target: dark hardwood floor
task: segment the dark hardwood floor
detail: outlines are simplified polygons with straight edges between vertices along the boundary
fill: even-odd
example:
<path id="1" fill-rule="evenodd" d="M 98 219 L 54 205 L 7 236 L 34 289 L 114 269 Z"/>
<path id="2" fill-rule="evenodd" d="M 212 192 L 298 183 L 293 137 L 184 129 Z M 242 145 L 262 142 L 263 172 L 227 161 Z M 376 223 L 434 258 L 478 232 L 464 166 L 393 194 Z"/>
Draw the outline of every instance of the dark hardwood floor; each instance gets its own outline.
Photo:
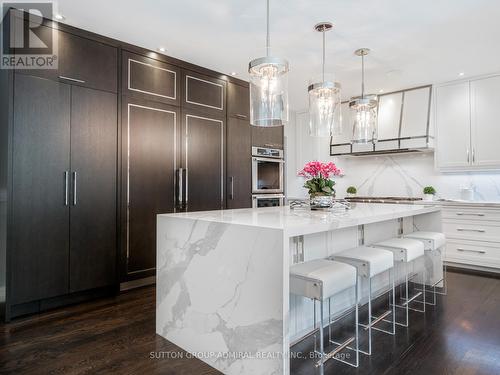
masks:
<path id="1" fill-rule="evenodd" d="M 183 352 L 173 344 L 155 334 L 155 287 L 146 287 L 121 294 L 114 298 L 104 299 L 17 320 L 0 326 L 0 374 L 218 374 L 216 370 L 196 359 L 184 358 L 151 358 L 163 352 Z M 325 374 L 462 374 L 467 375 L 500 374 L 500 279 L 448 272 L 449 289 L 448 296 L 440 297 L 438 308 L 429 307 L 425 317 L 418 313 L 411 313 L 411 328 L 397 327 L 396 337 L 374 332 L 374 353 L 371 357 L 361 356 L 360 369 L 355 369 L 331 360 L 325 366 Z M 314 374 L 311 361 L 293 360 L 291 366 L 294 374 Z M 307 340 L 292 349 L 296 351 L 309 348 L 312 340 Z"/>

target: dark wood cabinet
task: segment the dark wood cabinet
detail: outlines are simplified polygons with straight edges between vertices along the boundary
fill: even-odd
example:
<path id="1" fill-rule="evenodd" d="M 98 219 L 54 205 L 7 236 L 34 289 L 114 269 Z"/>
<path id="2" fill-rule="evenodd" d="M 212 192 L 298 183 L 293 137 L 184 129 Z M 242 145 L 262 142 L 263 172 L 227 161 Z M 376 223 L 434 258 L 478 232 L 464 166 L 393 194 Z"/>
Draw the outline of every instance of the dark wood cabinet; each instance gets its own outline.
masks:
<path id="1" fill-rule="evenodd" d="M 115 271 L 117 259 L 116 245 L 117 235 L 116 197 L 117 159 L 117 98 L 115 94 L 81 87 L 73 86 L 71 98 L 71 177 L 70 212 L 70 279 L 69 290 L 73 292 L 110 285 L 116 283 Z"/>
<path id="2" fill-rule="evenodd" d="M 122 211 L 124 215 L 123 225 L 126 251 L 125 268 L 125 278 L 138 278 L 154 275 L 156 262 L 156 215 L 162 213 L 169 213 L 174 212 L 176 203 L 175 184 L 175 173 L 179 157 L 179 146 L 178 137 L 180 133 L 179 120 L 179 113 L 177 108 L 159 103 L 150 102 L 124 97 L 122 103 L 122 163 L 123 205 Z"/>
<path id="3" fill-rule="evenodd" d="M 229 117 L 227 124 L 227 179 L 227 208 L 231 209 L 240 208 L 249 208 L 252 206 L 251 167 L 251 131 L 249 121 L 233 117 Z"/>
<path id="4" fill-rule="evenodd" d="M 234 83 L 229 83 L 227 87 L 227 113 L 228 117 L 234 117 L 245 120 L 249 121 L 249 88 L 244 86 L 239 85 Z"/>
<path id="5" fill-rule="evenodd" d="M 274 127 L 261 127 L 251 126 L 252 140 L 252 146 L 261 147 L 275 148 L 279 149 L 283 149 L 284 145 L 284 126 Z"/>
<path id="6" fill-rule="evenodd" d="M 44 306 L 51 306 L 74 293 L 116 285 L 115 273 L 117 258 L 117 211 L 116 207 L 117 169 L 117 94 L 67 84 L 35 76 L 15 73 L 14 78 L 13 107 L 12 188 L 12 218 L 9 233 L 8 289 L 10 314 L 14 315 L 37 311 Z"/>
<path id="7" fill-rule="evenodd" d="M 61 31 L 58 31 L 59 51 L 59 79 L 70 82 L 69 83 L 112 92 L 117 92 L 118 52 L 117 48 L 102 43 Z"/>
<path id="8" fill-rule="evenodd" d="M 194 111 L 183 111 L 183 117 L 181 133 L 183 137 L 182 142 L 182 165 L 184 172 L 183 194 L 185 207 L 189 211 L 216 210 L 224 208 L 224 155 L 225 121 L 223 117 L 210 116 Z"/>
<path id="9" fill-rule="evenodd" d="M 37 77 L 16 74 L 14 92 L 15 97 L 13 114 L 12 217 L 9 272 L 10 276 L 9 288 L 10 304 L 17 304 L 67 293 L 68 289 L 69 261 L 69 202 L 70 138 L 70 86 Z"/>
<path id="10" fill-rule="evenodd" d="M 217 116 L 225 116 L 226 112 L 226 107 L 225 103 L 226 99 L 226 82 L 223 80 L 207 76 L 188 70 L 183 70 L 182 74 L 183 84 L 183 91 L 182 106 L 185 108 L 189 108 L 198 111 L 213 114 Z"/>
<path id="11" fill-rule="evenodd" d="M 117 92 L 118 72 L 118 48 L 61 30 L 46 23 L 41 25 L 36 25 L 36 33 L 43 41 L 52 39 L 53 47 L 53 53 L 56 57 L 55 63 L 58 69 L 15 69 L 18 73 L 36 76 L 74 85 L 78 85 L 111 92 Z M 22 13 L 11 20 L 15 25 L 10 32 L 20 32 L 23 28 L 22 24 L 30 22 L 26 19 L 22 19 Z M 21 49 L 15 49 L 11 50 L 17 54 L 22 55 L 26 53 Z M 41 49 L 40 54 L 48 53 Z"/>
<path id="12" fill-rule="evenodd" d="M 179 68 L 151 58 L 125 51 L 122 54 L 122 94 L 149 100 L 161 102 L 178 106 L 180 103 L 180 82 L 181 74 Z"/>

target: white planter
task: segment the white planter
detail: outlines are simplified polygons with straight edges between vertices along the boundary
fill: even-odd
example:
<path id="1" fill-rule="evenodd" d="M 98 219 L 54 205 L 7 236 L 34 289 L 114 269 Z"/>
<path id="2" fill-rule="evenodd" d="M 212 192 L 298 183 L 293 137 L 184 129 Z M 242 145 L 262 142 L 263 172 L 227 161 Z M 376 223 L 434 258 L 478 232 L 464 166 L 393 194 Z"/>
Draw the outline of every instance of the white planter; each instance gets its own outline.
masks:
<path id="1" fill-rule="evenodd" d="M 356 196 L 356 194 L 351 193 L 347 193 L 347 197 L 351 198 Z"/>
<path id="2" fill-rule="evenodd" d="M 425 194 L 424 197 L 424 201 L 433 201 L 434 199 L 434 195 L 432 194 Z"/>

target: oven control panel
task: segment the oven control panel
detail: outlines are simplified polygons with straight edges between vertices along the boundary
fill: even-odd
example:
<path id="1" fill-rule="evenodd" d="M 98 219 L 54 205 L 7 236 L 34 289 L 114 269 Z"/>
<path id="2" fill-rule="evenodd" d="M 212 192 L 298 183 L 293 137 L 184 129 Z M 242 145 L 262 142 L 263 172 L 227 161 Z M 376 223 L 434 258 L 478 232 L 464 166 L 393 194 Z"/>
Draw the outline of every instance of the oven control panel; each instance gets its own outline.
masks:
<path id="1" fill-rule="evenodd" d="M 252 156 L 256 156 L 272 158 L 277 158 L 282 159 L 283 157 L 283 150 L 281 149 L 277 149 L 258 147 L 252 147 Z"/>

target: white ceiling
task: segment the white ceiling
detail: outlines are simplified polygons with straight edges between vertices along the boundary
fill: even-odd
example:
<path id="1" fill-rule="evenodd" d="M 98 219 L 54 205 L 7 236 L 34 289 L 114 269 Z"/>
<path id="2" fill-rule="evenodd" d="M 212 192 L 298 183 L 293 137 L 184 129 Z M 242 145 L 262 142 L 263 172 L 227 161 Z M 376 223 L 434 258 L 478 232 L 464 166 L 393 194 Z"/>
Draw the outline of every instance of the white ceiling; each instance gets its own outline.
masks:
<path id="1" fill-rule="evenodd" d="M 392 90 L 457 79 L 459 72 L 465 72 L 465 77 L 500 71 L 500 0 L 271 0 L 271 42 L 273 54 L 288 58 L 291 67 L 289 78 L 291 108 L 300 109 L 307 107 L 306 87 L 311 77 L 317 77 L 321 67 L 321 35 L 312 30 L 315 23 L 328 20 L 335 24 L 335 29 L 327 34 L 327 71 L 334 71 L 337 79 L 343 84 L 343 98 L 358 94 L 360 85 L 360 60 L 352 52 L 359 47 L 367 47 L 373 50 L 366 60 L 366 79 L 367 91 Z M 114 38 L 151 49 L 165 46 L 168 55 L 228 74 L 234 71 L 238 77 L 247 80 L 247 61 L 265 54 L 265 0 L 169 0 L 165 1 L 153 0 L 58 0 L 58 11 L 66 17 L 66 23 Z"/>

